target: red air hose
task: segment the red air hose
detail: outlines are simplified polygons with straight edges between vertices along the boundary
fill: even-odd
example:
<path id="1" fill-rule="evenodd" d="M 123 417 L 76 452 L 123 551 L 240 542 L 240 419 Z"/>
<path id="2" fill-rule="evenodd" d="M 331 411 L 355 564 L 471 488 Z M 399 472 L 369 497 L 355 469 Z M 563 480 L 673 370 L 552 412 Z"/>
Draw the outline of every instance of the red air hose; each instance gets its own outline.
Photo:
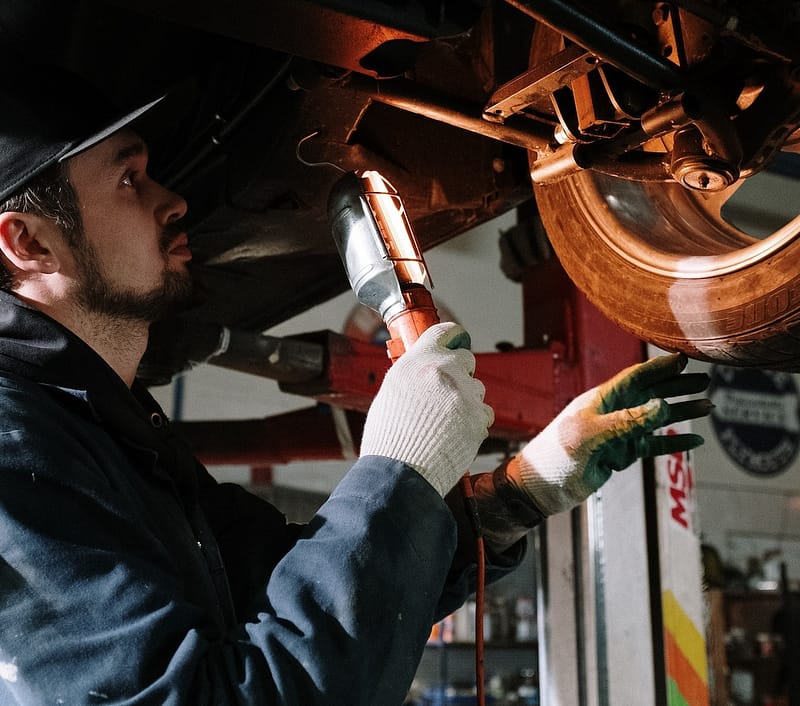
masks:
<path id="1" fill-rule="evenodd" d="M 484 543 L 477 506 L 472 485 L 469 474 L 465 474 L 461 479 L 459 484 L 464 496 L 466 508 L 472 524 L 476 539 L 477 568 L 476 589 L 475 633 L 476 639 L 476 661 L 475 666 L 476 676 L 477 706 L 485 706 L 484 642 L 483 624 L 484 620 L 485 586 L 485 560 Z"/>

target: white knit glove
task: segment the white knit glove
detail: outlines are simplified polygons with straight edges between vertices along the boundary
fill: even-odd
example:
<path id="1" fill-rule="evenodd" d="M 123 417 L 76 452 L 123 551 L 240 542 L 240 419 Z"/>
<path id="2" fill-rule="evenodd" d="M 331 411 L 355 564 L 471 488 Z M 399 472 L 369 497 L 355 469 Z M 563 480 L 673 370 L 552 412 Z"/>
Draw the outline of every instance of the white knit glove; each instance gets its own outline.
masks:
<path id="1" fill-rule="evenodd" d="M 361 444 L 361 455 L 379 455 L 406 463 L 418 472 L 443 496 L 455 485 L 476 457 L 480 444 L 488 435 L 488 428 L 494 420 L 493 410 L 483 403 L 485 389 L 481 382 L 473 378 L 475 359 L 472 353 L 463 346 L 469 346 L 469 336 L 461 326 L 451 323 L 441 323 L 429 328 L 390 368 L 368 412 Z"/>
<path id="2" fill-rule="evenodd" d="M 662 398 L 699 393 L 707 387 L 709 379 L 705 373 L 681 374 L 687 363 L 685 355 L 667 355 L 627 368 L 608 381 L 578 396 L 507 465 L 507 478 L 526 494 L 543 513 L 549 516 L 576 506 L 605 483 L 613 471 L 625 469 L 638 458 L 687 451 L 703 443 L 702 437 L 695 434 L 653 435 L 653 430 L 671 423 L 707 415 L 713 407 L 708 399 L 700 399 L 669 404 Z"/>

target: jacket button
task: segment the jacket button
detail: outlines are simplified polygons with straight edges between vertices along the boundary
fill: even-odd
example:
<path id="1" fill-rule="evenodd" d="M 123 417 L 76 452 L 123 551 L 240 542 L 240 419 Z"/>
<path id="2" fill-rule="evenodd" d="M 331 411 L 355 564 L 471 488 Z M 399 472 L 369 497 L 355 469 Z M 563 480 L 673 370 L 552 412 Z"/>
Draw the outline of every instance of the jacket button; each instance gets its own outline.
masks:
<path id="1" fill-rule="evenodd" d="M 152 426 L 156 428 L 161 428 L 164 424 L 164 420 L 161 414 L 155 412 L 150 415 L 150 421 Z"/>

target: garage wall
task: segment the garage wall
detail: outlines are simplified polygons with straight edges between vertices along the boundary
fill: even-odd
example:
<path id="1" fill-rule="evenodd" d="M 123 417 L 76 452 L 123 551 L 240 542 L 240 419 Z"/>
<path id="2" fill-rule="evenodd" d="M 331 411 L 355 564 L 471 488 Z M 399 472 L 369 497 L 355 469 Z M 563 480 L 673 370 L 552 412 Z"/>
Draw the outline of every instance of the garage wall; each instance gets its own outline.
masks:
<path id="1" fill-rule="evenodd" d="M 696 494 L 699 511 L 699 524 L 704 542 L 717 550 L 724 562 L 742 572 L 753 589 L 761 582 L 777 582 L 781 562 L 786 562 L 789 579 L 800 580 L 800 458 L 798 454 L 798 391 L 800 383 L 797 375 L 783 375 L 785 387 L 773 384 L 770 378 L 776 375 L 765 373 L 765 379 L 755 380 L 756 392 L 742 389 L 742 382 L 733 377 L 730 388 L 711 392 L 716 405 L 711 418 L 694 422 L 694 429 L 705 437 L 706 443 L 695 451 Z M 709 371 L 719 381 L 719 368 L 693 363 L 692 369 Z M 726 405 L 736 404 L 737 411 L 732 414 Z"/>

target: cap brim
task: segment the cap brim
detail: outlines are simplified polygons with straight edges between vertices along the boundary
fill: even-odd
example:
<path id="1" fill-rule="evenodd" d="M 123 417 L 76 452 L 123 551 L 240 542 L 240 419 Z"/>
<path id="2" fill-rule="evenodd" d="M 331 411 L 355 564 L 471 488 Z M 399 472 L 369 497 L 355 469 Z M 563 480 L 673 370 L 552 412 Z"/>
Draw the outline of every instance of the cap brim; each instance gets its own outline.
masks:
<path id="1" fill-rule="evenodd" d="M 119 118 L 101 130 L 72 147 L 58 158 L 59 163 L 64 161 L 90 148 L 109 137 L 118 131 L 134 122 L 160 103 L 166 98 L 165 94 L 143 105 Z"/>

